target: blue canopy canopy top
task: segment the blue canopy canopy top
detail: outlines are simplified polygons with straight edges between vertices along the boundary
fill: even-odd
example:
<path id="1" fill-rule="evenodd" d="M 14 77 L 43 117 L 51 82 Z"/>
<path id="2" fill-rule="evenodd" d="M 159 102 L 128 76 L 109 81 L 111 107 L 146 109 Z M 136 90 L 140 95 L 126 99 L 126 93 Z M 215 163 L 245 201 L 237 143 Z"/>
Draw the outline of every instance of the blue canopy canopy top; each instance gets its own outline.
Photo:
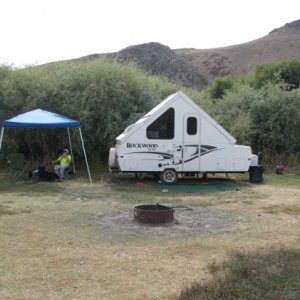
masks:
<path id="1" fill-rule="evenodd" d="M 80 122 L 55 113 L 46 111 L 41 109 L 36 109 L 31 111 L 18 115 L 10 119 L 3 121 L 3 123 L 0 138 L 0 152 L 1 150 L 4 133 L 4 128 L 67 128 L 70 147 L 72 157 L 73 157 L 71 140 L 69 130 L 69 128 L 78 128 L 84 154 L 88 173 L 91 185 L 92 181 L 91 177 L 88 163 L 80 126 Z"/>
<path id="2" fill-rule="evenodd" d="M 50 112 L 40 109 L 35 109 L 35 110 L 20 114 L 14 117 L 3 122 L 3 127 L 6 128 L 80 128 L 80 122 L 55 113 Z"/>

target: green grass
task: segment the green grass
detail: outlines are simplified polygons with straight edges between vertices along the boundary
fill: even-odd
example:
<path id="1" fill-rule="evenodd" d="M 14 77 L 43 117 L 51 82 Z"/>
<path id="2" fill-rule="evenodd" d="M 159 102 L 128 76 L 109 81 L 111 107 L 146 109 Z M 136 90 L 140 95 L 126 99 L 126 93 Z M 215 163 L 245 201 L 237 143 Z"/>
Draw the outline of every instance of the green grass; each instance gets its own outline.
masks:
<path id="1" fill-rule="evenodd" d="M 289 250 L 281 248 L 279 249 L 271 249 L 265 252 L 255 251 L 256 252 L 236 251 L 232 252 L 228 261 L 219 265 L 214 262 L 209 266 L 210 272 L 213 278 L 211 281 L 207 281 L 203 283 L 195 283 L 191 286 L 186 288 L 176 300 L 204 300 L 223 299 L 221 300 L 246 299 L 300 299 L 300 250 Z"/>
<path id="2" fill-rule="evenodd" d="M 264 183 L 270 184 L 271 185 L 282 186 L 286 186 L 300 188 L 300 175 L 294 174 L 286 174 L 280 175 L 266 171 L 264 174 Z"/>

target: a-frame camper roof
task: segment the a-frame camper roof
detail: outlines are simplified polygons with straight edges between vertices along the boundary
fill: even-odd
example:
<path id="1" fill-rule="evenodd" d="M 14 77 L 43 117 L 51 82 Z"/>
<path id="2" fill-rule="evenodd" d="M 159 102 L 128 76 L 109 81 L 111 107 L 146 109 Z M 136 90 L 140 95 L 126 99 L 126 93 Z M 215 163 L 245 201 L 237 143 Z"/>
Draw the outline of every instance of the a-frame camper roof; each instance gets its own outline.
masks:
<path id="1" fill-rule="evenodd" d="M 180 91 L 172 95 L 176 95 L 180 97 L 190 105 L 196 110 L 198 111 L 202 118 L 203 118 L 219 131 L 224 137 L 228 139 L 228 140 L 231 144 L 235 144 L 236 143 L 236 139 L 227 131 L 211 117 L 193 101 L 190 98 Z"/>
<path id="2" fill-rule="evenodd" d="M 199 115 L 212 125 L 217 130 L 232 144 L 236 144 L 236 139 L 231 135 L 211 117 L 203 110 L 197 105 L 187 96 L 183 92 L 179 91 L 169 96 L 164 100 L 156 106 L 135 123 L 127 127 L 123 133 L 117 137 L 118 141 L 126 136 L 127 137 L 135 132 L 140 128 L 146 123 L 150 123 L 169 108 L 174 102 L 178 100 L 186 102 L 190 106 L 192 111 L 198 111 Z"/>

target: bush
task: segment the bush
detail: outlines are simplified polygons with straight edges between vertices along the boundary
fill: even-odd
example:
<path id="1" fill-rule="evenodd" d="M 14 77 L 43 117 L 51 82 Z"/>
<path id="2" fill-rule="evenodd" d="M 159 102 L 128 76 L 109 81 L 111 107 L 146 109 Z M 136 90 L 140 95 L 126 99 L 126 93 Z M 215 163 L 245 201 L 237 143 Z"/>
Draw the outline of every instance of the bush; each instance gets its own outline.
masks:
<path id="1" fill-rule="evenodd" d="M 273 154 L 277 153 L 282 154 L 294 154 L 299 151 L 300 143 L 300 138 L 299 134 L 300 130 L 300 90 L 285 91 L 275 86 L 268 86 L 264 92 L 264 98 L 261 99 L 253 104 L 250 111 L 251 117 L 250 129 L 251 141 L 254 148 L 260 151 L 267 151 Z"/>
<path id="2" fill-rule="evenodd" d="M 122 65 L 112 60 L 102 60 L 97 62 L 81 63 L 61 63 L 35 67 L 30 67 L 20 70 L 10 70 L 4 69 L 0 74 L 1 93 L 0 102 L 2 104 L 1 117 L 4 120 L 24 112 L 39 108 L 55 112 L 80 121 L 87 151 L 91 160 L 99 157 L 106 160 L 109 147 L 114 145 L 114 139 L 130 124 L 134 122 L 147 112 L 161 100 L 171 93 L 178 91 L 179 87 L 164 80 L 146 75 L 132 64 Z M 17 130 L 6 130 L 3 150 L 8 151 L 21 152 L 34 161 L 49 152 L 54 154 L 57 150 L 65 147 L 68 143 L 66 131 L 62 130 Z M 75 136 L 74 149 L 81 149 L 76 131 L 70 133 Z M 81 152 L 75 152 L 75 156 L 82 156 Z M 13 142 L 18 140 L 18 146 Z"/>
<path id="3" fill-rule="evenodd" d="M 252 252 L 240 251 L 235 251 L 231 253 L 228 261 L 219 265 L 213 262 L 210 266 L 210 272 L 214 279 L 203 283 L 195 283 L 185 289 L 177 299 L 180 300 L 205 300 L 222 299 L 226 300 L 243 299 L 299 299 L 300 295 L 300 254 L 299 250 L 288 250 L 281 248 L 263 252 L 259 251 Z"/>

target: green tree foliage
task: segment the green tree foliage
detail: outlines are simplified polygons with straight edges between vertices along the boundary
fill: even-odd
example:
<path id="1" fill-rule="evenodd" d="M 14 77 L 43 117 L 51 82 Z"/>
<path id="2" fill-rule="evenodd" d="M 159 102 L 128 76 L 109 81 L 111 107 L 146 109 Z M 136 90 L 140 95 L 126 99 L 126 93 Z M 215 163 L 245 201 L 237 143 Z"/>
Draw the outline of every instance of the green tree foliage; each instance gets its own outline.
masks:
<path id="1" fill-rule="evenodd" d="M 250 114 L 250 109 L 253 103 L 259 100 L 260 95 L 252 88 L 246 85 L 245 86 L 241 86 L 237 89 L 226 93 L 222 100 L 209 107 L 208 112 L 225 128 L 237 139 L 238 143 L 243 144 L 251 144 L 250 134 L 249 127 L 251 117 Z"/>
<path id="2" fill-rule="evenodd" d="M 251 145 L 254 151 L 264 151 L 271 154 L 275 154 L 294 155 L 299 153 L 300 143 L 300 100 L 299 95 L 300 91 L 299 87 L 300 79 L 300 61 L 293 60 L 276 64 L 258 66 L 256 72 L 243 78 L 232 79 L 232 83 L 231 87 L 221 94 L 223 96 L 216 101 L 212 93 L 216 87 L 221 86 L 222 80 L 218 79 L 205 91 L 204 98 L 209 99 L 212 103 L 206 110 L 226 129 L 237 139 L 238 143 Z M 228 78 L 224 78 L 225 83 Z"/>
<path id="3" fill-rule="evenodd" d="M 300 90 L 296 89 L 291 91 L 285 91 L 276 86 L 269 85 L 264 92 L 264 98 L 254 103 L 251 108 L 250 115 L 251 113 L 250 133 L 253 146 L 257 149 L 265 149 L 272 153 L 286 153 L 293 154 L 299 152 L 300 144 Z"/>
<path id="4" fill-rule="evenodd" d="M 223 98 L 224 94 L 225 96 L 226 91 L 230 90 L 233 86 L 234 80 L 233 82 L 233 78 L 232 78 L 228 76 L 224 77 L 220 77 L 215 80 L 208 89 L 209 94 L 212 99 L 217 100 Z"/>
<path id="5" fill-rule="evenodd" d="M 280 83 L 286 88 L 291 89 L 295 88 L 299 88 L 300 82 L 300 60 L 292 60 L 291 61 L 287 61 L 276 64 L 264 65 L 259 65 L 256 69 L 255 75 L 253 79 L 253 85 L 257 88 L 261 88 L 269 83 L 275 84 Z"/>
<path id="6" fill-rule="evenodd" d="M 60 63 L 15 70 L 7 66 L 0 66 L 0 122 L 18 114 L 38 108 L 58 113 L 80 121 L 87 152 L 91 159 L 106 161 L 109 148 L 114 145 L 116 137 L 130 124 L 134 122 L 151 109 L 160 101 L 178 90 L 182 90 L 214 118 L 237 139 L 238 143 L 251 145 L 255 152 L 260 151 L 285 155 L 294 155 L 299 152 L 300 112 L 300 91 L 299 86 L 300 62 L 296 60 L 272 65 L 262 65 L 252 74 L 243 78 L 219 77 L 206 91 L 200 92 L 173 84 L 164 79 L 147 75 L 132 64 L 124 65 L 111 60 L 99 60 L 94 62 Z M 8 129 L 5 135 L 3 151 L 7 153 L 19 151 L 25 154 L 28 159 L 40 159 L 45 156 L 55 155 L 56 151 L 68 145 L 67 132 L 60 129 Z M 71 130 L 75 156 L 82 156 L 78 132 Z"/>
<path id="7" fill-rule="evenodd" d="M 98 62 L 82 63 L 63 63 L 34 67 L 30 67 L 20 70 L 13 70 L 7 67 L 0 68 L 0 80 L 1 122 L 18 114 L 38 108 L 58 113 L 80 121 L 87 150 L 90 158 L 99 157 L 106 160 L 109 147 L 114 145 L 115 138 L 130 124 L 134 122 L 141 116 L 147 112 L 161 100 L 170 94 L 178 90 L 176 86 L 162 79 L 148 76 L 131 64 L 123 65 L 111 60 L 103 60 Z M 4 152 L 20 151 L 33 159 L 38 159 L 44 155 L 55 152 L 68 144 L 67 134 L 64 130 L 54 129 L 41 130 L 35 129 L 9 129 L 6 134 Z M 78 136 L 76 130 L 72 135 Z M 78 138 L 74 143 L 80 144 Z M 80 145 L 73 148 L 80 149 Z"/>

